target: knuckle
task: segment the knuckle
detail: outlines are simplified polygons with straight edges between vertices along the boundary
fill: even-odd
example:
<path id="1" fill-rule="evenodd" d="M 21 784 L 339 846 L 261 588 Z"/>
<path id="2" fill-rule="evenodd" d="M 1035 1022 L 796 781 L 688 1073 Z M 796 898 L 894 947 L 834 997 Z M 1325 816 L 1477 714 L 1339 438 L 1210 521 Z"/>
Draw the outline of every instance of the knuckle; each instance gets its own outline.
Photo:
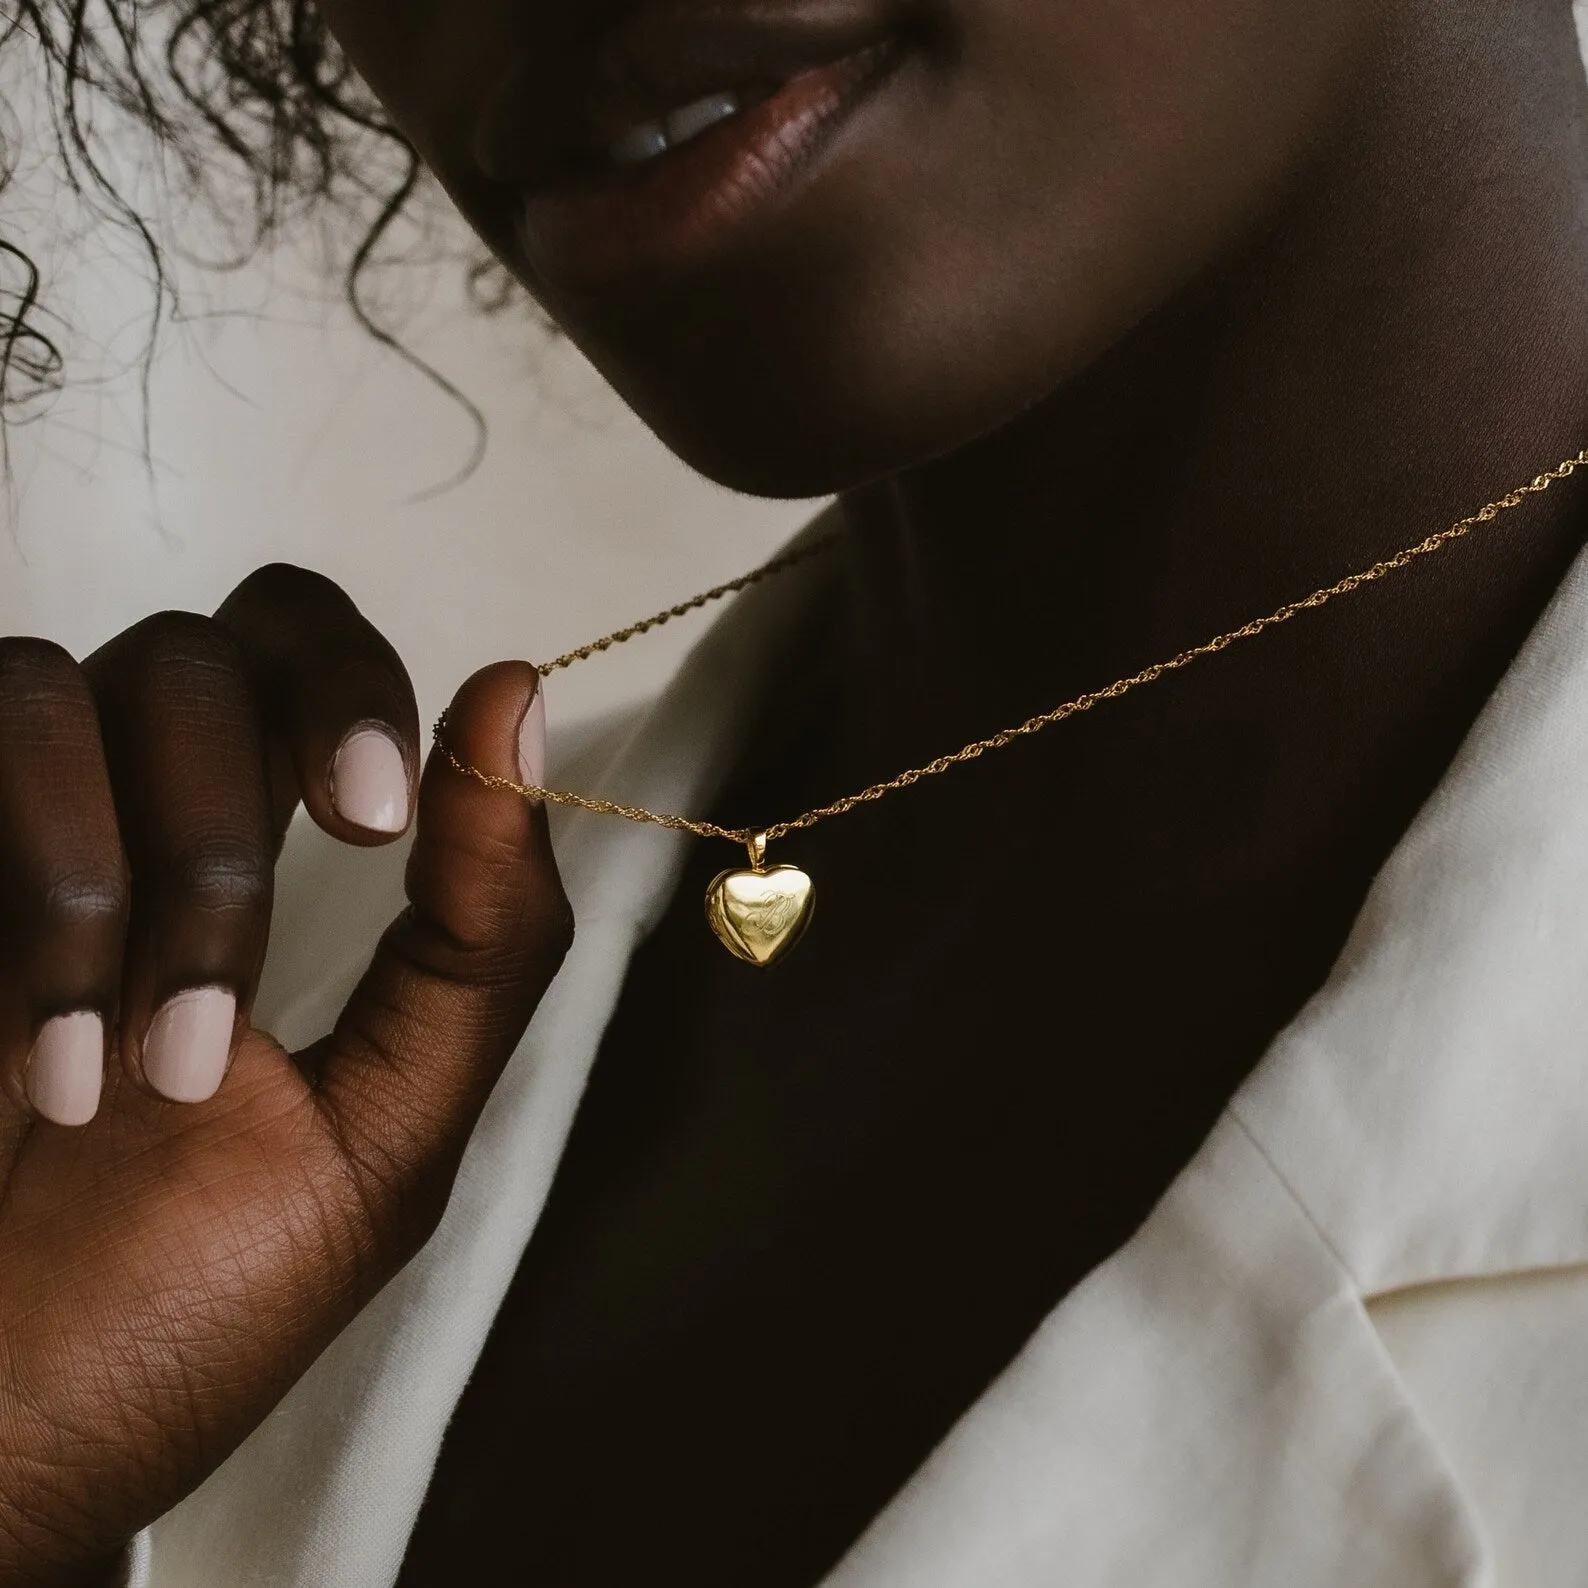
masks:
<path id="1" fill-rule="evenodd" d="M 359 630 L 364 624 L 352 599 L 339 585 L 321 573 L 278 561 L 259 568 L 232 591 L 218 613 L 216 620 L 254 644 L 274 648 L 305 631 L 341 633 Z"/>
<path id="2" fill-rule="evenodd" d="M 157 671 L 187 667 L 235 666 L 239 658 L 235 644 L 225 630 L 211 619 L 195 613 L 171 610 L 153 614 L 126 631 L 118 645 L 136 658 L 142 670 Z"/>
<path id="3" fill-rule="evenodd" d="M 75 693 L 80 687 L 78 665 L 65 649 L 51 641 L 32 637 L 8 636 L 0 638 L 0 691 L 8 695 L 58 695 L 68 688 Z"/>
<path id="4" fill-rule="evenodd" d="M 172 881 L 185 906 L 210 915 L 248 914 L 255 915 L 268 910 L 272 898 L 273 870 L 269 857 L 255 844 L 231 839 L 213 839 L 191 846 L 177 856 L 172 866 Z"/>
<path id="5" fill-rule="evenodd" d="M 128 880 L 120 868 L 86 864 L 39 877 L 23 903 L 23 912 L 32 936 L 67 937 L 121 930 L 127 920 L 130 902 Z"/>
<path id="6" fill-rule="evenodd" d="M 212 619 L 188 612 L 168 611 L 151 615 L 117 637 L 84 664 L 103 715 L 109 710 L 107 726 L 126 725 L 151 708 L 193 719 L 219 711 L 223 719 L 233 717 L 253 695 L 243 654 L 234 637 Z"/>
<path id="7" fill-rule="evenodd" d="M 338 584 L 323 574 L 287 562 L 273 562 L 257 569 L 242 580 L 229 596 L 226 604 L 259 604 L 267 607 L 292 606 L 307 602 L 335 602 L 348 605 L 350 599 Z"/>
<path id="8" fill-rule="evenodd" d="M 286 687 L 300 713 L 307 708 L 313 716 L 328 698 L 366 703 L 375 717 L 401 722 L 410 709 L 411 686 L 395 648 L 361 613 L 350 596 L 329 577 L 280 562 L 259 569 L 236 588 L 218 613 L 218 621 L 238 637 L 241 647 L 275 682 Z"/>
<path id="9" fill-rule="evenodd" d="M 430 908 L 416 903 L 409 916 L 421 929 L 428 949 L 449 976 L 481 985 L 512 985 L 546 967 L 559 965 L 573 944 L 575 928 L 573 909 L 559 885 L 519 892 L 509 888 L 471 898 L 464 908 Z"/>

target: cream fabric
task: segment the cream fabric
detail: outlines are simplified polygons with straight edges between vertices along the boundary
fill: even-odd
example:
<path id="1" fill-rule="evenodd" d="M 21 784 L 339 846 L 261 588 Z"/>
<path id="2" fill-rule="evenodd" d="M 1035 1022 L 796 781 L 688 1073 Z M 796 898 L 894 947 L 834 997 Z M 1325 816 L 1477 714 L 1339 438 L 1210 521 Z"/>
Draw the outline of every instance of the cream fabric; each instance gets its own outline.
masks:
<path id="1" fill-rule="evenodd" d="M 1443 781 L 1382 872 L 1331 980 L 1280 1038 L 1140 1232 L 1066 1299 L 832 1576 L 827 1588 L 1435 1588 L 1542 1588 L 1588 1582 L 1588 917 L 1588 557 L 1572 573 Z M 483 1118 L 441 1231 L 221 1471 L 142 1540 L 133 1578 L 144 1588 L 390 1588 L 446 1423 L 534 1224 L 632 950 L 669 901 L 684 850 L 671 836 L 576 815 L 559 821 L 558 850 L 580 921 L 577 947 Z M 717 626 L 655 708 L 584 753 L 577 775 L 608 793 L 671 808 L 701 808 L 725 765 L 753 685 L 822 575 L 815 569 L 751 593 Z M 300 831 L 285 870 L 266 1007 L 284 1038 L 302 1041 L 324 1028 L 397 900 L 398 866 Z"/>

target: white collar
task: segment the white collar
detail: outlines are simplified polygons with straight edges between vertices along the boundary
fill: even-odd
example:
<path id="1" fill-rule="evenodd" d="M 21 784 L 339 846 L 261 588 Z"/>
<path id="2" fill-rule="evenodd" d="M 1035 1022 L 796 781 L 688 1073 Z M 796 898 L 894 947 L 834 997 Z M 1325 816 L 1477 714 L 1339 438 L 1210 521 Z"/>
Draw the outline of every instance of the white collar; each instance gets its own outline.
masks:
<path id="1" fill-rule="evenodd" d="M 1278 1039 L 1140 1232 L 1070 1295 L 833 1576 L 828 1588 L 1011 1588 L 1060 1583 L 1088 1588 L 1228 1588 L 1237 1583 L 1284 1583 L 1287 1588 L 1443 1588 L 1487 1580 L 1484 1544 L 1458 1484 L 1420 1422 L 1364 1309 L 1369 1298 L 1402 1287 L 1588 1262 L 1588 561 L 1573 569 L 1440 784 L 1379 875 L 1329 981 Z"/>
<path id="2" fill-rule="evenodd" d="M 1366 1295 L 1444 1279 L 1577 1264 L 1588 1258 L 1588 558 L 1576 565 L 1466 740 L 1445 778 L 1387 862 L 1325 987 L 1280 1038 L 1231 1106 L 1259 1139 Z"/>
<path id="3" fill-rule="evenodd" d="M 1580 1056 L 1588 1023 L 1588 557 L 1573 570 L 1439 789 L 1384 868 L 1331 980 L 1279 1039 L 1142 1230 L 1065 1300 L 831 1579 L 831 1588 L 1227 1587 L 1240 1582 L 1285 1582 L 1288 1588 L 1413 1588 L 1476 1581 L 1482 1550 L 1456 1484 L 1420 1425 L 1364 1312 L 1364 1297 L 1394 1286 L 1588 1260 L 1588 1093 Z M 536 1220 L 632 951 L 668 905 L 686 850 L 675 836 L 577 815 L 559 825 L 558 853 L 580 924 L 575 950 L 481 1121 L 441 1230 L 211 1482 L 154 1530 L 154 1588 L 228 1582 L 390 1588 L 443 1433 Z M 749 703 L 821 574 L 816 565 L 743 596 L 600 775 L 602 792 L 658 808 L 701 809 L 728 763 Z M 305 1020 L 332 1007 L 344 989 L 334 977 L 297 1009 Z"/>

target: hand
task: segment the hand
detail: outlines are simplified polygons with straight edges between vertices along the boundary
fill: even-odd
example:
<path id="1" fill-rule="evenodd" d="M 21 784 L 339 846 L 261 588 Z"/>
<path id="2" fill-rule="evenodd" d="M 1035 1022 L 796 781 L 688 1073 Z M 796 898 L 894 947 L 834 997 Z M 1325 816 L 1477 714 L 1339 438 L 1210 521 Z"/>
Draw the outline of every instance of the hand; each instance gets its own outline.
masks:
<path id="1" fill-rule="evenodd" d="M 360 846 L 393 841 L 409 825 L 420 749 L 415 699 L 399 657 L 334 584 L 282 566 L 252 575 L 212 619 L 164 614 L 129 629 L 82 665 L 44 641 L 0 639 L 0 1584 L 79 1583 L 216 1468 L 437 1224 L 474 1120 L 572 939 L 542 810 L 464 779 L 433 757 L 420 787 L 406 911 L 387 932 L 332 1036 L 291 1056 L 248 1019 L 269 926 L 274 858 L 298 802 L 329 833 Z M 517 779 L 534 772 L 537 676 L 526 664 L 502 664 L 470 679 L 449 712 L 455 747 L 478 767 Z"/>

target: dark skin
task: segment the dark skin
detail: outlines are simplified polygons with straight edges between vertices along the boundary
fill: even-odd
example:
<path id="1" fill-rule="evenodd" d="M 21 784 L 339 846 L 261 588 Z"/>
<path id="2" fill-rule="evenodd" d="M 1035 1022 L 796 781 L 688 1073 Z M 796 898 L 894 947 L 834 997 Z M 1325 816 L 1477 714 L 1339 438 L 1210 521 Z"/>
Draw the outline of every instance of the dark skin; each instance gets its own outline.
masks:
<path id="1" fill-rule="evenodd" d="M 1431 788 L 1583 538 L 1582 494 L 1570 488 L 1474 545 L 1050 734 L 780 845 L 821 887 L 820 922 L 793 958 L 768 976 L 745 975 L 700 929 L 699 900 L 723 853 L 704 846 L 630 976 L 552 1200 L 449 1435 L 402 1581 L 415 1588 L 456 1580 L 610 1586 L 642 1580 L 805 1588 L 822 1577 L 1065 1293 L 1127 1237 L 1196 1148 L 1235 1087 L 1328 971 L 1377 868 Z M 1582 94 L 1562 12 L 1507 49 L 1498 15 L 1408 22 L 1357 88 L 1350 121 L 1253 237 L 1061 391 L 982 442 L 844 497 L 853 546 L 798 661 L 715 816 L 750 825 L 859 787 L 1161 657 L 1363 565 L 1506 488 L 1521 456 L 1543 464 L 1577 449 L 1588 391 Z M 1447 227 L 1465 233 L 1458 269 L 1445 254 Z M 1407 194 L 1429 183 L 1436 197 L 1408 213 Z"/>
<path id="2" fill-rule="evenodd" d="M 326 17 L 474 223 L 682 456 L 731 484 L 772 492 L 838 491 L 851 542 L 720 798 L 720 818 L 762 821 L 860 786 L 1193 643 L 1396 549 L 1581 447 L 1588 415 L 1588 112 L 1565 0 L 1360 0 L 1331 7 L 990 0 L 898 9 L 909 53 L 806 186 L 719 247 L 617 280 L 572 282 L 519 231 L 514 156 L 625 4 L 327 0 Z M 1582 541 L 1588 508 L 1573 484 L 1421 568 L 1084 718 L 788 844 L 823 889 L 819 926 L 786 967 L 756 977 L 703 934 L 698 895 L 723 855 L 701 849 L 671 911 L 636 960 L 553 1199 L 448 1441 L 405 1582 L 813 1584 L 1060 1298 L 1141 1220 L 1278 1029 L 1325 976 L 1375 870 L 1432 785 Z M 271 570 L 212 619 L 151 619 L 81 665 L 38 642 L 0 642 L 0 1015 L 7 1105 L 0 1131 L 0 1584 L 95 1582 L 121 1542 L 204 1480 L 433 1225 L 475 1113 L 559 961 L 569 927 L 541 816 L 432 767 L 422 786 L 412 900 L 333 1039 L 295 1064 L 247 1022 L 280 827 L 295 801 L 349 843 L 388 841 L 337 810 L 331 768 L 350 731 L 378 723 L 412 778 L 421 750 L 403 666 L 342 597 L 308 575 Z M 226 1083 L 202 1103 L 163 1100 L 144 1063 L 154 1009 L 193 986 L 225 986 L 240 1008 Z M 91 1009 L 107 1023 L 110 1084 L 92 1124 L 70 1129 L 40 1117 L 29 1055 L 49 1018 Z M 453 717 L 460 750 L 509 777 L 533 675 L 511 663 L 467 684 Z"/>

